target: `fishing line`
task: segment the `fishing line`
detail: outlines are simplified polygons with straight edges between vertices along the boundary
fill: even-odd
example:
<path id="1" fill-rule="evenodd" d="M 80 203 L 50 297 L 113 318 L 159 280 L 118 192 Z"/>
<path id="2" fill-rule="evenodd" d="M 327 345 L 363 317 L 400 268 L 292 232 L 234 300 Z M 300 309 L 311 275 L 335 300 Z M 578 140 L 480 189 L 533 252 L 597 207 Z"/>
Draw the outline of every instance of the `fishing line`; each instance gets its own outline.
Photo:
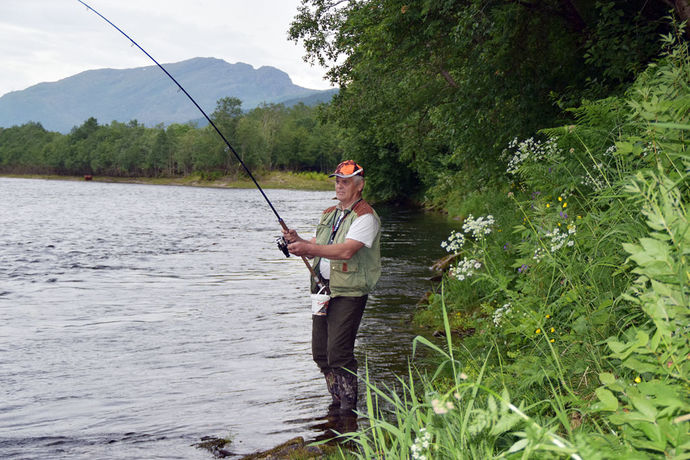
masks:
<path id="1" fill-rule="evenodd" d="M 116 25 L 96 10 L 82 0 L 76 0 L 94 13 L 118 31 L 151 60 L 166 74 L 199 110 L 221 138 L 227 146 L 226 150 L 231 151 L 255 185 L 277 218 L 279 223 L 284 230 L 288 231 L 289 229 L 249 169 L 235 150 L 220 130 L 213 121 L 195 100 L 175 78 L 152 56 L 141 46 L 126 33 Z M 312 267 L 303 255 L 302 259 L 312 275 L 320 286 L 325 285 L 322 278 L 316 274 Z M 281 250 L 288 257 L 287 245 L 283 239 L 282 243 L 278 240 L 278 245 Z"/>
<path id="2" fill-rule="evenodd" d="M 81 0 L 76 0 L 82 4 L 89 10 L 93 12 L 109 24 L 128 39 L 131 43 L 139 49 L 161 69 L 178 87 L 189 99 L 204 116 L 206 119 L 226 144 L 228 149 L 232 152 L 261 193 L 282 226 L 284 226 L 283 220 L 279 215 L 275 208 L 266 195 L 246 165 L 232 146 L 216 125 L 212 120 L 194 99 L 174 77 L 154 58 L 126 33 L 96 10 Z"/>

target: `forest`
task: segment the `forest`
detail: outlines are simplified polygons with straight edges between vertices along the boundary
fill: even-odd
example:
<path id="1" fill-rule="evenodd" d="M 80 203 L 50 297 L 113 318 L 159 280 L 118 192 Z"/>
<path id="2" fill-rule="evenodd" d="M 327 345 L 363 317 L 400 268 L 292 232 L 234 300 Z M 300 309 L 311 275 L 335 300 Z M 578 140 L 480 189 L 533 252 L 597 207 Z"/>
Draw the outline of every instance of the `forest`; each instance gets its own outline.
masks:
<path id="1" fill-rule="evenodd" d="M 306 59 L 327 67 L 327 78 L 341 89 L 331 103 L 317 108 L 266 106 L 242 113 L 240 101 L 230 98 L 219 101 L 213 116 L 251 168 L 328 172 L 340 159 L 353 158 L 367 170 L 366 194 L 371 201 L 412 202 L 445 212 L 459 224 L 440 246 L 447 251 L 441 280 L 413 320 L 439 333 L 442 341 L 419 335 L 411 345 L 414 352 L 408 375 L 401 376 L 393 389 L 377 387 L 365 373 L 367 429 L 348 435 L 355 447 L 344 455 L 361 458 L 466 459 L 481 458 L 690 459 L 690 227 L 687 210 L 690 179 L 690 51 L 689 0 L 303 0 L 289 30 L 289 38 L 304 45 Z M 66 135 L 47 132 L 37 123 L 0 130 L 0 172 L 127 175 L 235 174 L 238 167 L 209 129 L 186 125 L 146 128 L 134 122 L 102 125 L 92 118 Z"/>
<path id="2" fill-rule="evenodd" d="M 176 177 L 194 175 L 207 179 L 238 175 L 242 167 L 212 126 L 199 127 L 192 123 L 166 126 L 146 127 L 133 120 L 127 123 L 113 121 L 108 124 L 101 124 L 93 116 L 66 135 L 47 131 L 38 122 L 0 129 L 0 173 L 11 174 L 93 175 L 116 177 Z M 337 130 L 334 124 L 320 121 L 318 108 L 299 104 L 288 108 L 281 104 L 264 105 L 243 113 L 239 98 L 227 97 L 219 100 L 210 117 L 251 171 L 287 170 L 292 171 L 327 171 L 335 166 L 343 154 L 339 149 Z"/>

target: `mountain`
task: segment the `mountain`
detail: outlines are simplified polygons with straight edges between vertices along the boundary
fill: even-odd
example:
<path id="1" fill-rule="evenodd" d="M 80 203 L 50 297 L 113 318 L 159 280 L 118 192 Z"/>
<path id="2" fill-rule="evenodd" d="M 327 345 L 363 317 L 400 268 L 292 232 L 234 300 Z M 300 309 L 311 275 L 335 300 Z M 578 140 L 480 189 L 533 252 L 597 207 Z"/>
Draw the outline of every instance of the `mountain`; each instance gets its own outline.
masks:
<path id="1" fill-rule="evenodd" d="M 37 84 L 24 90 L 8 93 L 0 97 L 0 127 L 8 127 L 32 121 L 40 122 L 47 130 L 66 132 L 94 116 L 102 125 L 114 121 L 127 122 L 134 119 L 148 126 L 160 124 L 182 123 L 199 118 L 201 114 L 185 95 L 156 65 L 130 69 L 109 69 L 89 70 L 55 82 Z M 249 110 L 263 103 L 283 103 L 290 105 L 301 102 L 311 104 L 329 100 L 337 90 L 313 90 L 294 85 L 287 73 L 266 65 L 255 70 L 251 65 L 243 63 L 231 64 L 223 60 L 212 58 L 194 58 L 185 61 L 163 65 L 209 115 L 215 110 L 217 100 L 223 97 L 236 97 L 242 100 L 242 109 Z"/>

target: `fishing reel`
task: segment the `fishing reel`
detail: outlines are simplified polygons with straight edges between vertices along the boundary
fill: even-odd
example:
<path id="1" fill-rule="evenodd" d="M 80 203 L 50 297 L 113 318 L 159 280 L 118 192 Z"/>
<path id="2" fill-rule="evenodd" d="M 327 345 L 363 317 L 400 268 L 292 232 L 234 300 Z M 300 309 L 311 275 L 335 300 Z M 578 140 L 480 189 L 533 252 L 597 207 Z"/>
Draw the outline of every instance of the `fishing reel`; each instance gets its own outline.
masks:
<path id="1" fill-rule="evenodd" d="M 275 241 L 279 249 L 283 252 L 286 257 L 290 257 L 290 254 L 288 250 L 288 244 L 284 237 L 282 236 L 278 236 Z"/>

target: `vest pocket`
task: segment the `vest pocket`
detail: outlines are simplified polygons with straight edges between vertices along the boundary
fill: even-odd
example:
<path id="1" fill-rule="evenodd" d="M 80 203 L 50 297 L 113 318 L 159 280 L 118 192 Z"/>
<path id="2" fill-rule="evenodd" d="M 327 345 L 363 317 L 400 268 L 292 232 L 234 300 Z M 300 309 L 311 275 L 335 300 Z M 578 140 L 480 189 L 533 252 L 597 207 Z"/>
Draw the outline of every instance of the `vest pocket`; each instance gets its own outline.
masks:
<path id="1" fill-rule="evenodd" d="M 358 271 L 358 265 L 356 261 L 350 260 L 332 260 L 330 266 L 332 271 L 338 272 L 343 274 L 354 273 Z"/>
<path id="2" fill-rule="evenodd" d="M 349 260 L 333 260 L 330 265 L 331 269 L 331 277 L 330 282 L 333 291 L 346 291 L 344 292 L 360 291 L 365 289 L 366 285 L 364 273 L 360 271 L 356 260 L 351 259 Z"/>

